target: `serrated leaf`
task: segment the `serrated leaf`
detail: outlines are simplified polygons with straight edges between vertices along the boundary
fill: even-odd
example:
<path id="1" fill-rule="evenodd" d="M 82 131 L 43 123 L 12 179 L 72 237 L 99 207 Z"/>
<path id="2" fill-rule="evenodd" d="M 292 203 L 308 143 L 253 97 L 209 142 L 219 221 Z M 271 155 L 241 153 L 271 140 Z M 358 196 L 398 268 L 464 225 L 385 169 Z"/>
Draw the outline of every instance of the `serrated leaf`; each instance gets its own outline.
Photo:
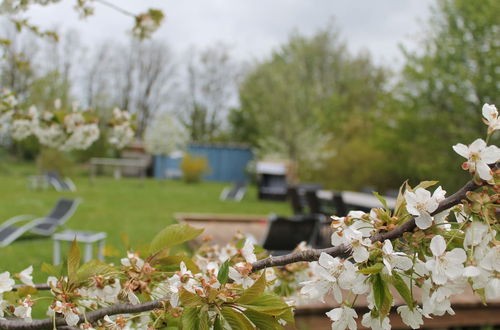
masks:
<path id="1" fill-rule="evenodd" d="M 188 307 L 184 309 L 182 317 L 182 323 L 183 329 L 194 329 L 207 330 L 209 329 L 208 320 L 208 313 L 202 311 L 201 307 Z"/>
<path id="2" fill-rule="evenodd" d="M 58 276 L 60 275 L 61 269 L 61 265 L 57 266 L 45 263 L 43 263 L 41 267 L 41 271 L 48 274 L 48 275 L 57 277 Z"/>
<path id="3" fill-rule="evenodd" d="M 358 272 L 364 274 L 377 274 L 381 272 L 384 267 L 384 264 L 382 263 L 377 263 L 373 265 L 362 269 L 359 269 Z"/>
<path id="4" fill-rule="evenodd" d="M 221 313 L 226 323 L 230 326 L 232 330 L 254 330 L 255 327 L 248 319 L 244 314 L 230 307 L 225 307 L 221 308 Z"/>
<path id="5" fill-rule="evenodd" d="M 289 305 L 284 302 L 282 298 L 270 293 L 264 293 L 259 298 L 255 300 L 250 303 L 245 304 L 241 304 L 242 307 L 258 312 L 260 312 L 269 315 L 278 316 L 284 313 L 288 309 L 290 308 Z"/>
<path id="6" fill-rule="evenodd" d="M 162 257 L 157 259 L 156 262 L 163 265 L 174 265 L 178 266 L 182 261 L 186 265 L 187 269 L 193 272 L 193 273 L 197 273 L 201 272 L 197 265 L 193 262 L 191 258 L 187 257 L 188 256 L 174 255 L 176 256 L 172 256 Z"/>
<path id="7" fill-rule="evenodd" d="M 227 283 L 229 272 L 229 260 L 226 260 L 221 266 L 218 272 L 217 279 L 221 285 L 223 285 Z"/>
<path id="8" fill-rule="evenodd" d="M 408 306 L 412 309 L 414 308 L 414 301 L 410 290 L 404 281 L 398 273 L 394 272 L 393 272 L 392 276 L 393 280 L 393 285 L 401 296 L 405 301 Z"/>
<path id="9" fill-rule="evenodd" d="M 190 307 L 194 307 L 203 305 L 204 303 L 201 297 L 195 294 L 190 292 L 183 288 L 181 288 L 179 296 L 179 300 L 180 300 L 183 306 Z"/>
<path id="10" fill-rule="evenodd" d="M 20 287 L 17 291 L 18 294 L 21 298 L 26 296 L 29 295 L 33 295 L 37 293 L 38 291 L 35 287 L 31 286 L 22 286 L 24 287 Z"/>
<path id="11" fill-rule="evenodd" d="M 262 295 L 264 291 L 266 286 L 266 282 L 265 273 L 263 273 L 254 283 L 253 285 L 243 292 L 241 296 L 236 300 L 237 303 L 242 304 L 247 304 L 251 303 L 256 300 Z"/>
<path id="12" fill-rule="evenodd" d="M 80 263 L 80 250 L 77 243 L 75 238 L 72 243 L 69 250 L 67 260 L 67 264 L 68 278 L 69 282 L 73 282 L 76 281 L 77 277 L 77 273 Z"/>
<path id="13" fill-rule="evenodd" d="M 193 239 L 202 233 L 204 229 L 198 229 L 190 226 L 186 224 L 174 224 L 168 226 L 158 233 L 153 239 L 150 246 L 150 253 L 153 254 L 158 252 L 163 249 L 171 247 Z"/>
<path id="14" fill-rule="evenodd" d="M 257 327 L 255 328 L 259 329 L 274 330 L 283 329 L 283 326 L 281 326 L 275 317 L 261 313 L 250 310 L 247 310 L 242 313 Z"/>
<path id="15" fill-rule="evenodd" d="M 89 279 L 94 276 L 99 275 L 105 276 L 110 275 L 116 272 L 115 268 L 110 265 L 100 261 L 96 260 L 92 260 L 86 263 L 79 268 L 77 272 L 77 282 L 83 282 Z"/>

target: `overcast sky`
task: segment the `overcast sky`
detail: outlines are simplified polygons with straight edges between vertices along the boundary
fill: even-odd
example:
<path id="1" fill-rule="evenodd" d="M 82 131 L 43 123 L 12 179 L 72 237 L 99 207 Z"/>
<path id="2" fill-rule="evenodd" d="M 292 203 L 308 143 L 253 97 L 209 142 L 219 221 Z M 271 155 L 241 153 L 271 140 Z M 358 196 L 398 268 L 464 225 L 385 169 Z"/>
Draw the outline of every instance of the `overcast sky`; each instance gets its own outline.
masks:
<path id="1" fill-rule="evenodd" d="M 239 60 L 261 59 L 287 40 L 290 32 L 294 30 L 309 36 L 333 20 L 340 29 L 342 37 L 353 51 L 368 49 L 373 55 L 377 63 L 388 65 L 397 65 L 401 63 L 401 55 L 397 44 L 401 43 L 410 47 L 414 46 L 419 34 L 421 22 L 425 21 L 429 13 L 429 6 L 433 0 L 306 0 L 109 0 L 134 13 L 138 13 L 150 7 L 162 9 L 166 15 L 166 21 L 154 37 L 166 40 L 177 54 L 181 54 L 192 47 L 202 48 L 215 42 L 222 42 L 230 46 L 233 57 Z M 118 39 L 125 39 L 133 23 L 133 19 L 97 3 L 95 15 L 83 21 L 79 21 L 77 13 L 71 8 L 75 1 L 63 0 L 62 3 L 45 7 L 34 7 L 28 12 L 34 23 L 47 27 L 73 28 L 80 31 L 84 40 L 89 44 L 97 40 Z"/>

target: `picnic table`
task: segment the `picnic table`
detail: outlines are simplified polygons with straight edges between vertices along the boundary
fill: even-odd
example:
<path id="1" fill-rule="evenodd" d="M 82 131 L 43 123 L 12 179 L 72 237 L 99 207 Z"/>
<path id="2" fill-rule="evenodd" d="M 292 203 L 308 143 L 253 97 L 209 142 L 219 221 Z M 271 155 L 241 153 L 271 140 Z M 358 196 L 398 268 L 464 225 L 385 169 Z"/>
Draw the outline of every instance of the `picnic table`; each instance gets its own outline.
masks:
<path id="1" fill-rule="evenodd" d="M 381 203 L 374 195 L 366 193 L 349 191 L 343 191 L 338 193 L 341 197 L 344 203 L 345 204 L 354 208 L 358 207 L 364 209 L 369 209 L 379 207 L 384 207 Z M 334 196 L 335 192 L 327 190 L 320 190 L 316 193 L 319 199 L 326 200 L 332 200 Z M 390 209 L 394 209 L 396 204 L 396 199 L 392 197 L 386 196 L 381 196 L 386 200 L 387 204 Z"/>
<path id="2" fill-rule="evenodd" d="M 114 167 L 114 175 L 115 179 L 120 179 L 122 176 L 122 168 L 133 167 L 137 168 L 140 172 L 141 179 L 144 179 L 146 176 L 146 170 L 148 165 L 146 160 L 142 159 L 122 158 L 91 158 L 90 163 L 90 179 L 93 180 L 96 174 L 98 166 L 105 166 Z"/>

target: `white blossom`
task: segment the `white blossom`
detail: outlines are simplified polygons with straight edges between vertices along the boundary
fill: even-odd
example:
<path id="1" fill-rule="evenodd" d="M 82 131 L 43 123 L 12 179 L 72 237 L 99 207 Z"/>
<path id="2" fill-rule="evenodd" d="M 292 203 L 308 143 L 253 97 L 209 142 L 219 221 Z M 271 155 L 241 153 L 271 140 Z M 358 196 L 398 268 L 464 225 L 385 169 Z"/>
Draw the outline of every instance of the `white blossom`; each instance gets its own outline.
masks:
<path id="1" fill-rule="evenodd" d="M 23 283 L 30 286 L 33 286 L 34 284 L 32 280 L 33 279 L 32 274 L 33 270 L 33 266 L 29 266 L 29 267 L 25 269 L 19 273 L 19 278 L 21 281 Z"/>
<path id="2" fill-rule="evenodd" d="M 7 292 L 12 290 L 15 283 L 15 281 L 14 280 L 10 278 L 10 273 L 7 271 L 0 274 L 0 293 Z"/>
<path id="3" fill-rule="evenodd" d="M 247 239 L 246 240 L 242 249 L 241 248 L 241 253 L 245 259 L 248 263 L 253 263 L 257 261 L 257 259 L 254 253 L 254 246 L 251 240 Z"/>
<path id="4" fill-rule="evenodd" d="M 387 330 L 391 329 L 390 321 L 388 317 L 384 317 L 381 321 L 379 317 L 372 317 L 371 312 L 368 312 L 363 315 L 361 323 L 364 326 L 373 330 Z"/>
<path id="5" fill-rule="evenodd" d="M 311 268 L 312 268 L 312 272 L 315 276 L 312 280 L 301 283 L 303 286 L 300 293 L 311 300 L 318 300 L 324 302 L 324 296 L 331 291 L 334 297 L 337 302 L 342 302 L 342 293 L 339 282 L 339 278 L 344 270 L 344 266 L 339 258 L 335 258 L 330 255 L 325 253 L 321 253 L 318 262 L 312 263 Z"/>
<path id="6" fill-rule="evenodd" d="M 383 262 L 390 275 L 392 273 L 392 269 L 395 268 L 405 271 L 410 269 L 413 264 L 412 260 L 403 252 L 394 252 L 392 244 L 390 240 L 385 240 L 382 248 L 383 256 Z"/>
<path id="7" fill-rule="evenodd" d="M 397 307 L 397 311 L 400 315 L 402 319 L 402 320 L 405 324 L 413 329 L 418 329 L 424 323 L 423 320 L 421 310 L 419 307 L 414 307 L 412 311 L 408 306 L 405 305 Z"/>
<path id="8" fill-rule="evenodd" d="M 332 330 L 342 330 L 347 329 L 353 330 L 357 328 L 355 318 L 357 318 L 357 314 L 354 309 L 346 306 L 341 307 L 333 309 L 325 314 L 333 321 L 332 326 Z"/>
<path id="9" fill-rule="evenodd" d="M 19 305 L 15 307 L 14 311 L 14 315 L 26 321 L 31 321 L 31 317 L 32 307 L 31 307 L 33 303 L 29 294 L 26 298 L 21 301 L 20 301 Z"/>
<path id="10" fill-rule="evenodd" d="M 409 191 L 405 191 L 404 196 L 407 204 L 406 207 L 409 213 L 415 216 L 415 221 L 417 226 L 421 229 L 425 229 L 429 228 L 432 224 L 433 219 L 430 213 L 434 212 L 439 206 L 439 202 L 443 200 L 446 192 L 439 186 L 432 195 L 429 191 L 423 188 L 418 188 L 413 192 Z"/>
<path id="11" fill-rule="evenodd" d="M 494 145 L 487 146 L 485 141 L 481 139 L 477 139 L 469 146 L 462 144 L 457 144 L 453 146 L 453 150 L 463 157 L 467 159 L 467 161 L 463 163 L 462 167 L 472 173 L 478 172 L 480 178 L 487 181 L 492 179 L 491 169 L 487 164 L 493 164 L 500 160 L 500 148 Z"/>
<path id="12" fill-rule="evenodd" d="M 122 258 L 120 263 L 124 266 L 137 268 L 135 269 L 140 270 L 142 269 L 144 265 L 144 261 L 140 258 L 139 258 L 138 254 L 129 252 L 127 254 L 127 258 Z"/>
<path id="13" fill-rule="evenodd" d="M 495 105 L 492 105 L 485 103 L 482 108 L 482 114 L 484 118 L 485 123 L 488 125 L 488 133 L 491 133 L 495 131 L 500 129 L 500 118 L 498 115 L 498 111 Z"/>
<path id="14" fill-rule="evenodd" d="M 249 288 L 254 282 L 254 280 L 247 275 L 244 275 L 240 273 L 237 269 L 245 266 L 241 263 L 239 263 L 234 266 L 237 268 L 231 267 L 229 267 L 229 278 L 230 278 L 237 284 L 242 285 L 244 289 Z"/>
<path id="15" fill-rule="evenodd" d="M 455 279 L 462 275 L 464 268 L 463 264 L 466 260 L 466 254 L 464 250 L 459 248 L 456 248 L 446 253 L 446 243 L 443 237 L 439 235 L 435 235 L 431 241 L 430 248 L 434 257 L 426 262 L 426 268 L 430 271 L 433 282 L 437 284 L 445 284 L 448 279 Z"/>
<path id="16" fill-rule="evenodd" d="M 470 225 L 466 230 L 465 232 L 464 245 L 465 248 L 469 246 L 476 246 L 480 244 L 484 239 L 488 233 L 489 229 L 489 226 L 483 223 L 478 221 L 473 221 Z"/>
<path id="17" fill-rule="evenodd" d="M 23 119 L 17 119 L 13 121 L 11 129 L 11 135 L 14 140 L 22 140 L 26 138 L 32 134 L 32 124 L 31 120 Z"/>
<path id="18" fill-rule="evenodd" d="M 499 273 L 500 273 L 500 245 L 496 245 L 496 246 L 490 248 L 487 252 L 484 257 L 479 260 L 479 265 L 483 268 L 489 271 L 495 271 Z"/>

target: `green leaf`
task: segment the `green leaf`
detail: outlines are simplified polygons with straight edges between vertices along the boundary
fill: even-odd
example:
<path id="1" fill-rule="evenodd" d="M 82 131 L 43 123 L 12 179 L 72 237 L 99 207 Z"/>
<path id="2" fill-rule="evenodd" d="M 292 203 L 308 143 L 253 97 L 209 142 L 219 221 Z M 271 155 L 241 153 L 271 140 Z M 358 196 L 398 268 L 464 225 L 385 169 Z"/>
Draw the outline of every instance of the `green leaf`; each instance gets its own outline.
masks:
<path id="1" fill-rule="evenodd" d="M 427 189 L 427 188 L 437 184 L 440 181 L 422 181 L 421 183 L 414 187 L 414 191 L 415 190 L 418 188 L 420 188 Z"/>
<path id="2" fill-rule="evenodd" d="M 290 306 L 284 302 L 282 298 L 270 293 L 264 293 L 259 298 L 255 300 L 250 303 L 245 304 L 241 304 L 241 306 L 254 311 L 264 313 L 268 315 L 278 316 L 284 313 Z"/>
<path id="3" fill-rule="evenodd" d="M 389 211 L 390 209 L 388 207 L 386 200 L 377 192 L 373 192 L 373 194 L 381 203 L 384 207 L 385 210 Z"/>
<path id="4" fill-rule="evenodd" d="M 293 310 L 290 306 L 284 313 L 283 313 L 278 316 L 278 319 L 282 319 L 288 323 L 289 324 L 294 324 L 295 322 Z"/>
<path id="5" fill-rule="evenodd" d="M 256 328 L 248 319 L 244 314 L 230 307 L 222 307 L 221 313 L 225 320 L 232 330 L 246 330 L 244 329 L 252 330 Z"/>
<path id="6" fill-rule="evenodd" d="M 265 273 L 263 273 L 254 283 L 253 285 L 243 292 L 241 296 L 236 300 L 237 303 L 242 304 L 246 304 L 251 303 L 259 298 L 264 292 L 266 286 L 266 282 Z"/>
<path id="7" fill-rule="evenodd" d="M 393 285 L 409 307 L 411 309 L 415 308 L 414 307 L 414 301 L 410 290 L 404 281 L 398 273 L 394 272 L 393 272 L 392 276 L 393 280 Z"/>
<path id="8" fill-rule="evenodd" d="M 372 283 L 373 293 L 375 305 L 379 312 L 379 316 L 381 320 L 389 313 L 392 303 L 393 298 L 386 280 L 385 282 L 380 273 L 372 276 Z"/>
<path id="9" fill-rule="evenodd" d="M 48 274 L 48 275 L 57 277 L 58 276 L 60 275 L 61 269 L 61 265 L 57 266 L 51 264 L 43 263 L 41 267 L 41 271 Z"/>
<path id="10" fill-rule="evenodd" d="M 256 329 L 265 329 L 274 330 L 283 329 L 283 326 L 281 326 L 275 317 L 261 313 L 250 310 L 247 310 L 243 312 L 248 319 L 258 328 Z"/>
<path id="11" fill-rule="evenodd" d="M 22 286 L 24 287 L 20 287 L 17 291 L 18 294 L 21 298 L 26 296 L 29 295 L 33 295 L 37 293 L 38 291 L 35 287 L 31 286 Z"/>
<path id="12" fill-rule="evenodd" d="M 178 267 L 181 262 L 184 262 L 188 270 L 192 271 L 194 273 L 198 273 L 201 271 L 200 270 L 196 264 L 192 261 L 192 259 L 186 256 L 179 255 L 176 255 L 172 256 L 162 257 L 157 260 L 157 262 L 163 265 L 175 265 Z"/>
<path id="13" fill-rule="evenodd" d="M 80 250 L 77 243 L 75 239 L 72 243 L 70 249 L 68 253 L 67 264 L 68 278 L 69 282 L 74 282 L 77 278 L 77 273 L 80 263 Z"/>
<path id="14" fill-rule="evenodd" d="M 190 307 L 195 307 L 203 305 L 204 303 L 201 297 L 188 291 L 183 288 L 181 288 L 179 296 L 179 298 L 183 306 Z"/>
<path id="15" fill-rule="evenodd" d="M 359 273 L 366 274 L 376 274 L 380 273 L 383 268 L 384 268 L 384 264 L 379 262 L 371 266 L 361 269 L 358 270 Z"/>
<path id="16" fill-rule="evenodd" d="M 208 315 L 207 311 L 203 311 L 201 307 L 188 307 L 184 309 L 182 317 L 182 323 L 183 329 L 189 330 L 194 329 L 207 330 L 209 329 L 208 320 Z"/>
<path id="17" fill-rule="evenodd" d="M 77 282 L 83 282 L 89 279 L 94 276 L 99 275 L 105 276 L 110 275 L 116 272 L 115 268 L 103 262 L 96 260 L 92 260 L 86 263 L 80 267 L 77 272 Z"/>
<path id="18" fill-rule="evenodd" d="M 3 292 L 3 300 L 9 301 L 8 302 L 12 305 L 16 305 L 19 298 L 19 296 L 17 292 L 13 291 Z"/>
<path id="19" fill-rule="evenodd" d="M 174 224 L 168 226 L 158 233 L 153 239 L 150 246 L 150 253 L 153 254 L 158 252 L 164 249 L 177 245 L 195 238 L 202 233 L 204 229 L 200 229 L 194 228 L 186 224 Z"/>
<path id="20" fill-rule="evenodd" d="M 227 283 L 229 272 L 229 260 L 226 260 L 221 266 L 218 273 L 217 278 L 217 279 L 221 285 L 223 285 Z"/>
<path id="21" fill-rule="evenodd" d="M 214 330 L 224 330 L 222 319 L 221 320 L 222 316 L 219 314 L 217 314 L 217 315 L 214 322 Z"/>

